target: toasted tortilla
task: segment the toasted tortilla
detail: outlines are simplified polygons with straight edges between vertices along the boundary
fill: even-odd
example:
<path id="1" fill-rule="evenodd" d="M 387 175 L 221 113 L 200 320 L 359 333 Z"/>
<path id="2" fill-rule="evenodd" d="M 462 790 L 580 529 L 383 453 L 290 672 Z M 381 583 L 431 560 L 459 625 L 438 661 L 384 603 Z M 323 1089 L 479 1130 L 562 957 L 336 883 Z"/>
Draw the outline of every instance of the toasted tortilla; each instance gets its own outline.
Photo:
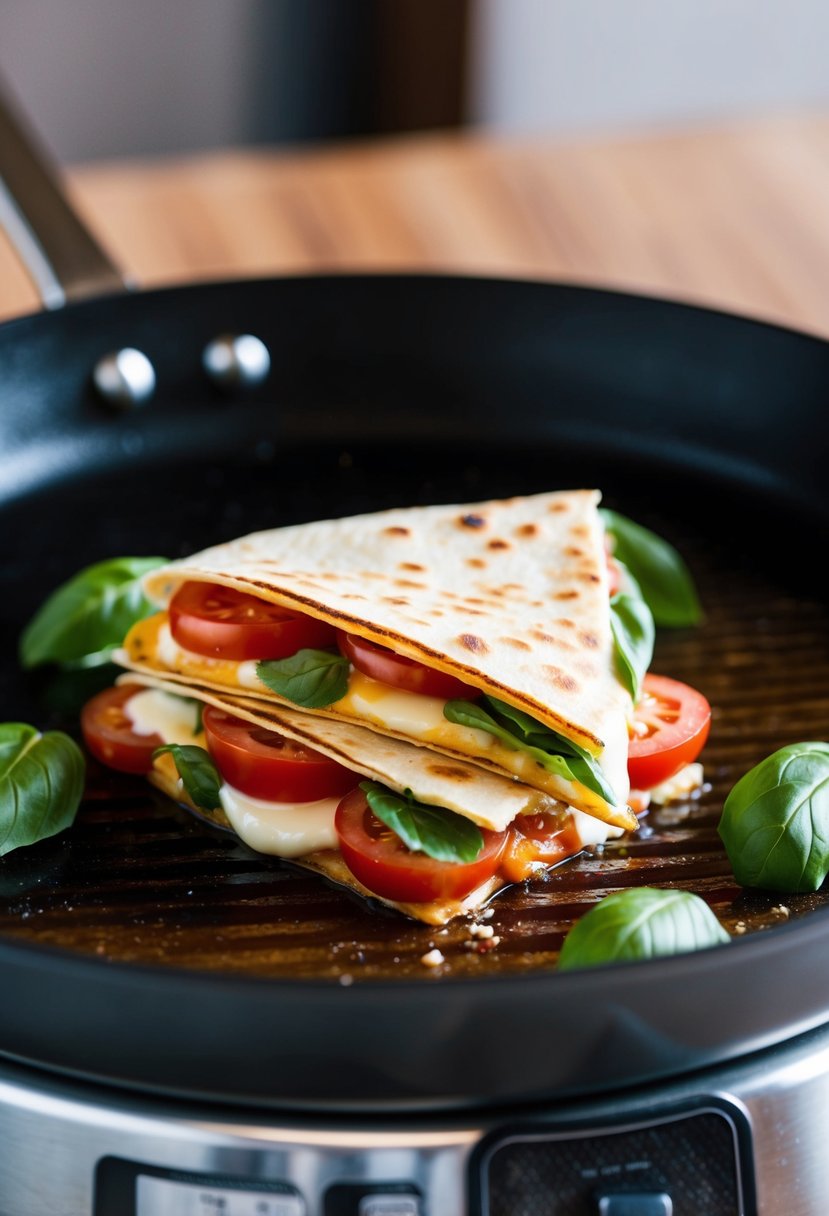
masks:
<path id="1" fill-rule="evenodd" d="M 627 722 L 631 698 L 617 678 L 611 631 L 603 529 L 597 509 L 597 490 L 559 492 L 476 504 L 403 509 L 260 532 L 150 572 L 143 581 L 148 596 L 164 608 L 182 582 L 193 580 L 225 585 L 315 617 L 447 673 L 522 710 L 589 750 L 598 760 L 617 799 L 612 805 L 577 783 L 567 782 L 484 732 L 448 723 L 415 737 L 367 709 L 367 699 L 348 696 L 324 709 L 305 711 L 317 717 L 346 720 L 396 738 L 412 740 L 455 760 L 467 760 L 494 773 L 507 773 L 603 820 L 631 830 L 637 822 L 627 806 Z M 255 678 L 240 683 L 241 665 L 189 655 L 164 641 L 163 618 L 142 624 L 115 658 L 132 670 L 232 692 L 273 705 L 290 705 Z"/>
<path id="2" fill-rule="evenodd" d="M 440 755 L 399 740 L 388 738 L 350 723 L 333 721 L 196 686 L 187 686 L 187 695 L 313 748 L 371 780 L 378 781 L 402 794 L 410 791 L 417 801 L 448 808 L 481 826 L 499 832 L 505 830 L 517 815 L 547 812 L 573 816 L 573 810 L 537 790 L 465 762 L 447 763 Z M 461 914 L 477 912 L 511 883 L 497 873 L 462 899 L 443 899 L 426 902 L 399 902 L 376 895 L 355 878 L 336 849 L 321 849 L 290 859 L 290 864 L 315 872 L 366 899 L 373 900 L 429 925 L 443 925 Z M 158 757 L 149 775 L 150 781 L 169 797 L 205 816 L 189 799 L 169 754 Z M 121 681 L 180 696 L 184 691 L 178 683 L 132 673 Z"/>
<path id="3" fill-rule="evenodd" d="M 502 832 L 517 815 L 538 813 L 560 807 L 561 803 L 538 790 L 498 773 L 490 772 L 462 760 L 447 761 L 440 753 L 370 731 L 352 723 L 315 717 L 306 712 L 216 692 L 210 688 L 189 684 L 184 688 L 176 682 L 132 673 L 121 680 L 178 695 L 190 696 L 312 748 L 364 776 L 402 793 L 410 790 L 416 800 L 455 811 L 484 828 Z"/>

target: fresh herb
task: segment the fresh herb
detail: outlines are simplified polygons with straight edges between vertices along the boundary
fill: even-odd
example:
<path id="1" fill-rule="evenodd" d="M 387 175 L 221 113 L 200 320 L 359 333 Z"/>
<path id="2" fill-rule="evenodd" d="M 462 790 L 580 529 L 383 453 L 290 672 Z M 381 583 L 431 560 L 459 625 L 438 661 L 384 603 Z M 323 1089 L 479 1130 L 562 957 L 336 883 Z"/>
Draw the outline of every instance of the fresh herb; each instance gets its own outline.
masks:
<path id="1" fill-rule="evenodd" d="M 567 934 L 559 958 L 559 968 L 566 970 L 614 962 L 633 961 L 703 949 L 730 941 L 729 936 L 707 904 L 698 896 L 686 891 L 641 887 L 619 891 L 604 898 L 579 920 Z"/>
<path id="2" fill-rule="evenodd" d="M 137 558 L 124 557 L 106 560 L 85 568 L 60 587 L 46 600 L 25 629 L 20 640 L 20 661 L 26 669 L 49 663 L 89 665 L 106 661 L 113 649 L 120 644 L 131 626 L 154 610 L 143 594 L 141 578 L 146 572 L 165 563 L 165 559 L 158 557 Z"/>
<path id="3" fill-rule="evenodd" d="M 486 731 L 508 747 L 528 754 L 542 767 L 568 781 L 577 781 L 613 806 L 618 801 L 599 764 L 586 749 L 542 724 L 523 712 L 493 697 L 484 696 L 480 702 L 449 700 L 444 707 L 444 715 L 448 721 L 474 729 Z"/>
<path id="4" fill-rule="evenodd" d="M 679 553 L 666 540 L 615 511 L 602 509 L 601 514 L 606 530 L 614 539 L 613 554 L 629 571 L 640 587 L 642 596 L 650 609 L 657 626 L 682 628 L 699 624 L 704 616 L 691 574 Z"/>
<path id="5" fill-rule="evenodd" d="M 485 844 L 479 828 L 466 818 L 446 808 L 423 804 L 414 800 L 409 790 L 403 796 L 378 783 L 366 781 L 360 783 L 360 788 L 365 794 L 370 808 L 375 815 L 399 837 L 410 850 L 423 853 L 436 860 L 459 863 L 468 863 L 476 860 Z"/>
<path id="6" fill-rule="evenodd" d="M 303 649 L 285 659 L 259 661 L 256 668 L 258 677 L 271 691 L 304 708 L 322 708 L 337 702 L 345 696 L 348 690 L 349 660 L 337 652 L 313 649 Z"/>
<path id="7" fill-rule="evenodd" d="M 202 810 L 213 811 L 221 806 L 220 794 L 221 778 L 207 751 L 195 745 L 166 744 L 154 750 L 153 759 L 167 752 L 171 755 L 186 792 L 193 803 Z"/>
<path id="8" fill-rule="evenodd" d="M 818 890 L 829 872 L 829 744 L 822 742 L 803 742 L 784 747 L 762 761 L 739 780 L 726 798 L 718 831 L 727 851 L 736 879 L 741 885 L 794 893 Z"/>
<path id="9" fill-rule="evenodd" d="M 654 618 L 645 600 L 629 592 L 623 592 L 612 597 L 610 601 L 611 628 L 619 673 L 634 702 L 638 702 L 642 682 L 652 660 L 655 637 Z"/>
<path id="10" fill-rule="evenodd" d="M 30 845 L 60 832 L 72 824 L 79 807 L 84 787 L 85 763 L 80 749 L 70 737 L 61 732 L 40 733 L 32 726 L 21 723 L 0 723 L 0 857 L 17 848 Z"/>

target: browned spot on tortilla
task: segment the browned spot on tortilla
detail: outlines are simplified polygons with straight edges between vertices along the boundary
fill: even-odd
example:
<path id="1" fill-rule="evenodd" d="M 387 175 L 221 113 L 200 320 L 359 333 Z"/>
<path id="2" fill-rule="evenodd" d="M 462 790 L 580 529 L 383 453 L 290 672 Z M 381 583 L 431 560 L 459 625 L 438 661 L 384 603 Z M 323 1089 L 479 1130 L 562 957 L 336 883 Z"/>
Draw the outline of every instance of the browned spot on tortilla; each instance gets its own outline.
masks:
<path id="1" fill-rule="evenodd" d="M 466 564 L 470 567 L 478 569 L 482 569 L 486 567 L 486 563 L 484 559 L 472 557 L 474 558 L 466 558 Z"/>
<path id="2" fill-rule="evenodd" d="M 553 598 L 557 600 L 571 600 L 579 598 L 579 592 L 574 589 L 557 592 L 554 594 Z"/>
<path id="3" fill-rule="evenodd" d="M 565 554 L 571 557 L 581 557 L 585 556 L 584 551 L 580 548 L 576 546 L 569 546 L 564 549 Z"/>
<path id="4" fill-rule="evenodd" d="M 364 600 L 368 598 L 358 593 L 342 593 L 341 598 L 345 600 Z"/>
<path id="5" fill-rule="evenodd" d="M 556 643 L 557 639 L 552 635 L 540 629 L 536 629 L 532 631 L 532 636 L 539 641 L 546 643 Z"/>
<path id="6" fill-rule="evenodd" d="M 485 616 L 489 615 L 485 610 L 468 607 L 458 606 L 456 610 L 466 615 L 470 615 Z"/>
<path id="7" fill-rule="evenodd" d="M 489 648 L 482 638 L 472 634 L 463 634 L 459 636 L 458 640 L 462 646 L 476 654 L 488 654 Z"/>
<path id="8" fill-rule="evenodd" d="M 498 538 L 489 540 L 486 546 L 491 550 L 502 550 L 510 548 L 509 542 Z"/>
<path id="9" fill-rule="evenodd" d="M 550 513 L 561 513 L 569 510 L 569 504 L 561 501 L 555 501 L 550 504 L 548 509 Z"/>
<path id="10" fill-rule="evenodd" d="M 323 572 L 321 576 L 324 579 L 330 581 L 338 581 L 341 579 L 341 575 L 337 573 L 333 572 Z"/>
<path id="11" fill-rule="evenodd" d="M 558 626 L 568 629 L 575 628 L 576 626 L 575 622 L 567 618 L 556 618 L 554 623 Z"/>
<path id="12" fill-rule="evenodd" d="M 468 781 L 473 779 L 473 774 L 467 769 L 449 764 L 435 763 L 425 765 L 427 771 L 437 776 L 446 777 L 453 780 L 460 781 Z"/>
<path id="13" fill-rule="evenodd" d="M 458 520 L 459 524 L 463 527 L 477 529 L 484 528 L 487 522 L 484 516 L 476 513 L 469 513 L 460 516 Z"/>
<path id="14" fill-rule="evenodd" d="M 465 598 L 465 603 L 470 604 L 479 605 L 484 604 L 488 601 L 479 597 L 470 596 Z"/>
<path id="15" fill-rule="evenodd" d="M 575 576 L 585 582 L 594 583 L 600 583 L 600 576 L 592 572 L 580 572 Z"/>
<path id="16" fill-rule="evenodd" d="M 406 579 L 398 579 L 394 581 L 394 586 L 421 589 L 426 589 L 426 585 L 424 583 Z"/>
<path id="17" fill-rule="evenodd" d="M 437 608 L 430 610 L 430 615 L 433 617 L 440 618 L 444 616 L 444 610 Z"/>
<path id="18" fill-rule="evenodd" d="M 531 651 L 531 646 L 526 641 L 519 639 L 506 636 L 499 639 L 501 642 L 514 648 L 526 651 Z"/>
<path id="19" fill-rule="evenodd" d="M 389 526 L 383 529 L 384 534 L 391 536 L 406 536 L 410 535 L 410 530 L 409 528 L 397 525 Z"/>
<path id="20" fill-rule="evenodd" d="M 391 597 L 385 596 L 381 597 L 382 601 L 397 606 L 409 606 L 410 601 L 408 599 L 401 597 Z"/>
<path id="21" fill-rule="evenodd" d="M 594 633 L 588 631 L 584 631 L 579 634 L 579 638 L 583 645 L 591 649 L 596 649 L 599 645 L 599 641 Z"/>
<path id="22" fill-rule="evenodd" d="M 516 529 L 517 535 L 527 537 L 531 537 L 537 535 L 540 530 L 537 524 L 533 523 L 526 523 Z"/>
<path id="23" fill-rule="evenodd" d="M 405 570 L 413 572 L 424 572 L 426 568 L 422 565 L 414 562 L 399 562 L 399 568 Z"/>
<path id="24" fill-rule="evenodd" d="M 572 525 L 571 531 L 572 535 L 578 538 L 589 538 L 590 534 L 590 530 L 588 526 L 582 523 Z"/>
<path id="25" fill-rule="evenodd" d="M 575 692 L 578 688 L 578 682 L 571 676 L 557 667 L 545 665 L 542 669 L 549 682 L 561 689 L 570 692 Z"/>

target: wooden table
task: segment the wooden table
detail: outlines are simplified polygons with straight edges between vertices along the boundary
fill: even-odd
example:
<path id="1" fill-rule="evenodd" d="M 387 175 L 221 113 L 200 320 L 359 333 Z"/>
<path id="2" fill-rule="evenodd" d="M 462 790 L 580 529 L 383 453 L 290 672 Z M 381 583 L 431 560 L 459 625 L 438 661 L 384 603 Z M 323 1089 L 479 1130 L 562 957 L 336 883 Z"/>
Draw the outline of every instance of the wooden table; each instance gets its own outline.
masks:
<path id="1" fill-rule="evenodd" d="M 326 270 L 417 269 L 547 278 L 643 291 L 732 309 L 829 335 L 829 116 L 801 115 L 636 138 L 516 141 L 471 134 L 424 136 L 302 152 L 246 151 L 168 160 L 110 162 L 72 169 L 67 175 L 72 195 L 94 229 L 124 268 L 145 286 L 192 280 Z M 0 236 L 0 319 L 37 308 L 36 295 Z"/>

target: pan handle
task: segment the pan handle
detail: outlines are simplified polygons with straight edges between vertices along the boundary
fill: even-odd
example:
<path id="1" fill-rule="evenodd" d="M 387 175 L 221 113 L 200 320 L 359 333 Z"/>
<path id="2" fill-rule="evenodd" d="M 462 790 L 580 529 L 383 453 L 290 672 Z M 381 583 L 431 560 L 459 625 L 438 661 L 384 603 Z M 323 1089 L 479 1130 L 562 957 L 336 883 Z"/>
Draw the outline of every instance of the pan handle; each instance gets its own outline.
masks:
<path id="1" fill-rule="evenodd" d="M 128 289 L 130 285 L 70 205 L 61 185 L 59 175 L 50 157 L 14 106 L 0 81 L 0 222 L 39 293 L 45 308 L 59 308 L 66 302 Z"/>

